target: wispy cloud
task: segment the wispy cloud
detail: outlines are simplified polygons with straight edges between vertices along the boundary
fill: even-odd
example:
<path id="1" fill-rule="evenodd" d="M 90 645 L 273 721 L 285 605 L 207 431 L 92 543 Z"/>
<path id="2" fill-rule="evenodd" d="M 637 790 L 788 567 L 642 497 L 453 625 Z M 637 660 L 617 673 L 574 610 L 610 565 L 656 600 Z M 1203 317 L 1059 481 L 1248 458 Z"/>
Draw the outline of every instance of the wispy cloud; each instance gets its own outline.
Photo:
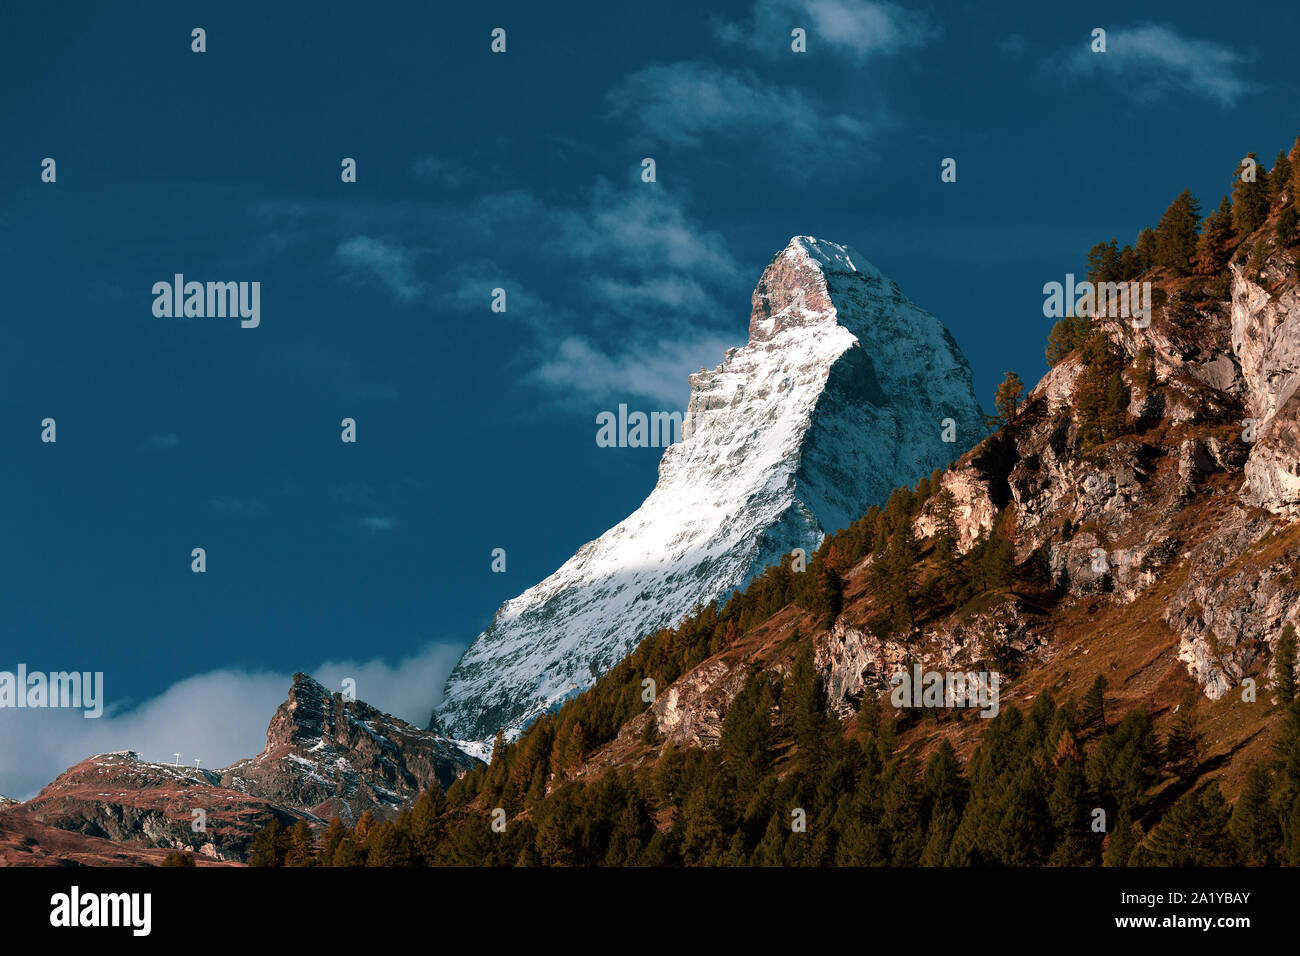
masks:
<path id="1" fill-rule="evenodd" d="M 514 189 L 443 207 L 436 215 L 442 235 L 455 236 L 455 247 L 444 247 L 441 236 L 380 241 L 362 233 L 338 245 L 337 257 L 379 282 L 402 303 L 419 303 L 439 313 L 452 309 L 512 327 L 510 363 L 517 366 L 519 379 L 544 389 L 564 405 L 644 399 L 680 407 L 688 393 L 687 375 L 702 364 L 715 364 L 727 346 L 739 344 L 723 332 L 736 312 L 722 303 L 744 300 L 746 278 L 723 236 L 706 228 L 690 214 L 685 191 L 632 178 L 622 185 L 601 179 L 568 198 L 545 200 L 530 192 Z M 551 291 L 548 297 L 513 270 L 521 260 L 536 270 L 531 279 L 544 284 L 543 274 L 571 276 L 562 299 Z M 389 505 L 376 501 L 357 509 L 359 526 L 374 532 L 390 530 L 381 523 Z M 503 314 L 490 311 L 494 288 L 505 289 L 507 309 Z M 421 271 L 425 264 L 437 263 L 437 274 Z M 541 245 L 533 237 L 549 237 Z"/>
<path id="2" fill-rule="evenodd" d="M 814 55 L 822 49 L 859 61 L 875 56 L 896 54 L 921 46 L 938 34 L 938 26 L 924 13 L 891 3 L 872 0 L 757 0 L 747 20 L 722 22 L 716 25 L 717 35 L 725 42 L 742 45 L 761 54 L 774 57 L 791 54 L 792 29 L 801 28 L 808 33 L 808 55 Z"/>
<path id="3" fill-rule="evenodd" d="M 657 342 L 641 340 L 614 348 L 597 345 L 578 335 L 562 340 L 534 372 L 534 380 L 563 391 L 575 401 L 588 404 L 608 401 L 611 397 L 627 399 L 634 396 L 652 401 L 665 410 L 682 409 L 688 390 L 686 371 L 716 365 L 725 349 L 737 343 L 722 336 L 704 332 L 685 339 Z"/>
<path id="4" fill-rule="evenodd" d="M 376 280 L 386 287 L 401 301 L 411 303 L 424 293 L 424 284 L 416 278 L 413 269 L 414 260 L 418 257 L 418 251 L 393 243 L 363 235 L 358 235 L 341 241 L 335 251 L 335 258 L 358 274 Z"/>
<path id="5" fill-rule="evenodd" d="M 700 148 L 708 137 L 738 140 L 777 158 L 789 173 L 806 177 L 850 155 L 862 155 L 872 132 L 887 123 L 882 109 L 872 109 L 868 116 L 837 113 L 818 98 L 793 88 L 766 83 L 750 70 L 730 70 L 705 61 L 684 61 L 648 66 L 632 74 L 606 95 L 615 115 L 634 117 L 639 131 L 653 142 L 680 148 Z"/>
<path id="6" fill-rule="evenodd" d="M 1107 76 L 1121 83 L 1138 101 L 1151 102 L 1181 91 L 1188 91 L 1214 101 L 1222 106 L 1231 106 L 1251 88 L 1240 72 L 1247 58 L 1219 42 L 1184 36 L 1173 27 L 1153 24 L 1107 30 L 1106 53 L 1092 52 L 1087 37 L 1043 68 L 1049 72 L 1061 68 L 1071 76 Z"/>
<path id="7" fill-rule="evenodd" d="M 365 530 L 376 533 L 390 531 L 398 527 L 399 523 L 396 518 L 385 516 L 369 516 L 361 518 L 358 522 L 359 526 Z"/>
<path id="8" fill-rule="evenodd" d="M 469 168 L 453 160 L 427 154 L 415 157 L 411 165 L 411 173 L 414 178 L 424 181 L 435 181 L 449 188 L 456 189 L 473 181 L 474 175 Z"/>

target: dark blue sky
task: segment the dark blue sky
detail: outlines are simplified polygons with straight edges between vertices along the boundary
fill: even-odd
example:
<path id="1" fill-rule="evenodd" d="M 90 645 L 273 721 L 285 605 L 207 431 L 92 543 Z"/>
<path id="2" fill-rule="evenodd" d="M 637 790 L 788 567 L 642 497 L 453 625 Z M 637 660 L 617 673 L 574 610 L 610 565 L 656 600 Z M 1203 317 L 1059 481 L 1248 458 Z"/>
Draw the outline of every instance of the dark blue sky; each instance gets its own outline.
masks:
<path id="1" fill-rule="evenodd" d="M 654 484 L 657 451 L 596 448 L 594 415 L 621 402 L 647 410 L 684 406 L 687 374 L 745 340 L 751 289 L 769 258 L 797 233 L 850 243 L 949 327 L 971 362 L 984 404 L 1007 368 L 1032 384 L 1045 371 L 1041 285 L 1075 271 L 1098 239 L 1130 240 L 1186 186 L 1212 208 L 1247 149 L 1268 163 L 1300 130 L 1294 49 L 1300 18 L 1293 4 L 1241 18 L 1208 3 L 977 4 L 888 5 L 855 0 L 761 0 L 732 6 L 430 3 L 7 4 L 0 36 L 0 315 L 3 547 L 0 551 L 0 668 L 104 670 L 110 701 L 145 701 L 181 679 L 218 668 L 286 674 L 330 660 L 402 660 L 437 642 L 463 648 L 497 608 L 632 510 Z M 151 286 L 179 271 L 189 279 L 261 282 L 261 327 L 242 330 L 236 320 L 155 318 Z M 808 29 L 808 53 L 790 53 L 789 30 Z M 1088 52 L 1093 27 L 1108 29 L 1108 53 Z M 358 444 L 339 442 L 342 417 L 358 420 Z M 207 548 L 208 573 L 190 573 L 191 548 Z M 358 183 L 340 183 L 341 158 L 357 159 Z M 507 549 L 508 573 L 490 573 L 491 548 Z M 507 29 L 507 53 L 489 52 L 491 28 Z M 57 445 L 39 442 L 44 417 L 58 420 Z M 507 314 L 489 310 L 492 287 L 507 289 Z M 658 183 L 640 182 L 642 157 L 656 158 Z M 958 182 L 940 183 L 942 158 L 958 160 Z M 207 53 L 190 52 L 194 26 L 207 29 Z M 42 158 L 57 160 L 57 183 L 40 182 Z"/>

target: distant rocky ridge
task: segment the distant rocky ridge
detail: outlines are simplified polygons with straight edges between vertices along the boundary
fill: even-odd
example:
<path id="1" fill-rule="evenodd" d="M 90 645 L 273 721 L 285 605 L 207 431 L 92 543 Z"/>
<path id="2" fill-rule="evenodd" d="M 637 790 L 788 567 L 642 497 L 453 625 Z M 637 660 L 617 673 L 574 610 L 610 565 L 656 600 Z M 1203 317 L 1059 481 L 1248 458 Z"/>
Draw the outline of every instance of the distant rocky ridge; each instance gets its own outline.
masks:
<path id="1" fill-rule="evenodd" d="M 207 770 L 145 761 L 130 751 L 92 756 L 64 772 L 31 800 L 0 807 L 0 834 L 34 824 L 138 848 L 186 850 L 214 860 L 243 860 L 256 833 L 274 820 L 291 827 L 299 818 L 320 826 L 335 816 L 351 825 L 366 810 L 378 819 L 392 819 L 428 786 L 446 786 L 477 762 L 448 741 L 358 701 L 346 700 L 301 672 L 295 675 L 287 698 L 271 718 L 264 752 L 223 769 Z M 85 851 L 92 860 L 100 851 L 91 848 Z M 147 855 L 134 862 L 158 862 Z M 25 862 L 43 862 L 29 855 Z"/>
<path id="2" fill-rule="evenodd" d="M 813 551 L 825 534 L 847 526 L 899 485 L 911 483 L 948 463 L 985 433 L 967 361 L 941 322 L 909 301 L 896 285 L 850 247 L 800 235 L 772 259 L 754 290 L 748 344 L 727 351 L 720 366 L 693 374 L 682 440 L 665 450 L 654 489 L 635 513 L 581 549 L 554 574 L 505 604 L 453 669 L 430 725 L 485 752 L 498 730 L 511 740 L 532 719 L 593 683 L 649 633 L 677 623 L 698 605 L 721 599 L 796 548 Z"/>

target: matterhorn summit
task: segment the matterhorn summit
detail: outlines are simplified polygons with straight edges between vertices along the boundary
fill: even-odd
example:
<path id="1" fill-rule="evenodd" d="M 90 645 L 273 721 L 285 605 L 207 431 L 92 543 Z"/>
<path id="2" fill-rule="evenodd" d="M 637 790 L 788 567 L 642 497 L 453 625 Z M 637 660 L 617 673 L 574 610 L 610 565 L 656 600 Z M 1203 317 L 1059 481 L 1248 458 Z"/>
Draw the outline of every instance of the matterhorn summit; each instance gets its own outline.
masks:
<path id="1" fill-rule="evenodd" d="M 748 344 L 727 351 L 718 367 L 690 375 L 691 392 L 680 441 L 664 450 L 655 489 L 629 517 L 581 549 L 551 576 L 501 606 L 489 627 L 472 643 L 450 675 L 433 719 L 441 731 L 462 741 L 489 742 L 501 730 L 510 740 L 535 717 L 593 683 L 652 631 L 676 624 L 699 604 L 722 599 L 793 549 L 815 550 L 825 534 L 847 526 L 901 485 L 910 485 L 958 456 L 985 434 L 968 363 L 941 322 L 906 298 L 896 285 L 850 247 L 803 236 L 794 238 L 766 267 L 753 294 Z"/>

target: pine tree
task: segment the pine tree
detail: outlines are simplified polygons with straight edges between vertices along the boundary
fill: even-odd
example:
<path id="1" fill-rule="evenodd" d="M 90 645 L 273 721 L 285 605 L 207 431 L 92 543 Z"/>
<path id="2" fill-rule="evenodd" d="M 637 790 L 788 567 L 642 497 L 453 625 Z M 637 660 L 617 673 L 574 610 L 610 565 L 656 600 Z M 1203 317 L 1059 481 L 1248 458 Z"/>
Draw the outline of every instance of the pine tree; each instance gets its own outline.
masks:
<path id="1" fill-rule="evenodd" d="M 1280 245 L 1288 246 L 1296 242 L 1300 234 L 1297 228 L 1300 224 L 1300 213 L 1295 205 L 1289 205 L 1280 214 L 1275 227 L 1275 234 Z"/>
<path id="2" fill-rule="evenodd" d="M 1100 418 L 1101 432 L 1106 441 L 1114 440 L 1127 430 L 1127 419 L 1128 393 L 1120 372 L 1117 368 L 1111 374 L 1106 387 L 1105 400 Z"/>
<path id="3" fill-rule="evenodd" d="M 1270 804 L 1271 783 L 1267 767 L 1260 762 L 1251 767 L 1245 788 L 1233 808 L 1230 824 L 1230 832 L 1236 844 L 1240 863 L 1249 866 L 1264 866 L 1273 864 L 1282 841 L 1282 830 Z"/>
<path id="4" fill-rule="evenodd" d="M 788 715 L 788 729 L 799 748 L 804 766 L 815 772 L 821 768 L 827 755 L 828 720 L 826 712 L 827 700 L 823 680 L 815 664 L 812 645 L 809 641 L 804 643 L 797 654 L 781 695 L 782 712 Z"/>
<path id="5" fill-rule="evenodd" d="M 1233 236 L 1232 208 L 1227 196 L 1223 196 L 1217 210 L 1205 219 L 1204 226 L 1197 242 L 1196 259 L 1197 271 L 1203 274 L 1212 275 L 1221 272 L 1227 264 L 1228 256 L 1226 246 Z"/>
<path id="6" fill-rule="evenodd" d="M 1070 315 L 1056 321 L 1049 335 L 1046 357 L 1047 363 L 1053 368 L 1071 353 L 1082 346 L 1091 333 L 1091 322 L 1085 317 Z"/>
<path id="7" fill-rule="evenodd" d="M 880 734 L 882 722 L 882 715 L 880 703 L 873 689 L 869 686 L 864 689 L 859 708 L 857 721 L 859 730 L 864 742 L 869 745 Z"/>
<path id="8" fill-rule="evenodd" d="M 1128 281 L 1136 279 L 1142 271 L 1140 259 L 1137 253 L 1131 245 L 1125 245 L 1120 253 L 1119 266 L 1119 276 L 1118 281 Z"/>
<path id="9" fill-rule="evenodd" d="M 817 587 L 814 609 L 818 616 L 819 627 L 830 628 L 841 613 L 843 605 L 844 580 L 828 560 L 818 561 L 817 576 Z"/>
<path id="10" fill-rule="evenodd" d="M 1048 807 L 1054 827 L 1059 838 L 1050 860 L 1050 865 L 1061 866 L 1095 865 L 1098 861 L 1100 846 L 1096 835 L 1091 830 L 1091 809 L 1086 778 L 1079 760 L 1066 757 L 1061 763 L 1048 800 Z M 1067 733 L 1062 736 L 1062 742 L 1074 739 Z"/>
<path id="11" fill-rule="evenodd" d="M 426 866 L 434 866 L 438 858 L 439 845 L 446 838 L 446 827 L 442 818 L 447 808 L 446 798 L 435 782 L 420 795 L 411 809 L 408 825 L 414 856 Z"/>
<path id="12" fill-rule="evenodd" d="M 390 821 L 385 821 L 376 825 L 369 838 L 366 864 L 369 867 L 408 867 L 413 865 L 413 856 L 409 838 L 406 833 Z"/>
<path id="13" fill-rule="evenodd" d="M 331 863 L 332 867 L 356 867 L 364 865 L 364 854 L 358 846 L 355 838 L 352 833 L 348 833 L 344 837 L 332 855 Z"/>
<path id="14" fill-rule="evenodd" d="M 315 841 L 310 827 L 304 819 L 299 819 L 288 833 L 288 847 L 285 857 L 284 865 L 290 867 L 308 867 L 317 865 Z"/>
<path id="15" fill-rule="evenodd" d="M 1002 421 L 1008 424 L 1012 423 L 1016 416 L 1024 390 L 1022 382 L 1014 371 L 1008 371 L 1003 381 L 996 390 L 995 397 L 995 405 Z"/>
<path id="16" fill-rule="evenodd" d="M 721 727 L 721 748 L 731 762 L 740 790 L 748 792 L 756 788 L 759 780 L 768 769 L 772 758 L 773 732 L 771 718 L 774 701 L 770 677 L 764 672 L 756 670 L 750 673 L 743 688 L 728 707 Z"/>
<path id="17" fill-rule="evenodd" d="M 1166 740 L 1165 748 L 1166 762 L 1171 771 L 1184 782 L 1195 778 L 1202 755 L 1202 747 L 1196 714 L 1196 693 L 1189 688 L 1183 696 Z"/>
<path id="18" fill-rule="evenodd" d="M 348 833 L 338 816 L 333 816 L 330 821 L 322 838 L 320 851 L 318 855 L 318 865 L 325 867 L 332 866 L 334 857 L 338 847 Z"/>
<path id="19" fill-rule="evenodd" d="M 1292 175 L 1291 164 L 1285 152 L 1280 149 L 1273 166 L 1269 173 L 1269 181 L 1270 201 L 1278 201 L 1289 188 Z M 1292 202 L 1297 197 L 1291 195 Z"/>
<path id="20" fill-rule="evenodd" d="M 1136 252 L 1141 271 L 1145 272 L 1158 264 L 1158 243 L 1155 230 L 1148 228 L 1139 233 L 1136 244 Z"/>
<path id="21" fill-rule="evenodd" d="M 1230 866 L 1236 862 L 1236 849 L 1229 831 L 1229 811 L 1216 783 L 1211 783 L 1199 797 L 1194 793 L 1187 793 L 1175 803 L 1138 848 L 1133 861 L 1136 865 L 1177 867 Z"/>
<path id="22" fill-rule="evenodd" d="M 1098 675 L 1084 698 L 1082 707 L 1080 711 L 1080 728 L 1087 732 L 1103 735 L 1108 731 L 1105 708 L 1105 692 L 1107 688 L 1107 683 L 1103 675 Z"/>
<path id="23" fill-rule="evenodd" d="M 1262 166 L 1256 166 L 1255 181 L 1246 181 L 1242 179 L 1243 169 L 1239 166 L 1233 182 L 1233 224 L 1237 235 L 1243 239 L 1262 225 L 1267 217 L 1269 208 L 1267 176 Z M 1255 153 L 1251 152 L 1246 155 L 1252 160 L 1256 159 Z"/>
<path id="24" fill-rule="evenodd" d="M 248 865 L 256 867 L 276 867 L 284 865 L 284 828 L 278 819 L 273 819 L 268 825 L 257 833 L 250 847 Z"/>
<path id="25" fill-rule="evenodd" d="M 1108 242 L 1097 243 L 1089 252 L 1087 258 L 1087 273 L 1089 281 L 1094 283 L 1120 281 L 1120 261 L 1117 240 L 1113 239 Z"/>
<path id="26" fill-rule="evenodd" d="M 934 539 L 934 555 L 939 581 L 946 586 L 951 586 L 956 576 L 958 565 L 958 539 L 959 531 L 956 518 L 957 500 L 951 490 L 945 488 L 936 496 L 933 515 L 935 524 Z"/>
<path id="27" fill-rule="evenodd" d="M 1142 841 L 1144 837 L 1140 826 L 1133 820 L 1126 810 L 1120 812 L 1110 833 L 1106 838 L 1103 859 L 1103 867 L 1122 867 L 1127 866 L 1137 847 Z"/>
<path id="28" fill-rule="evenodd" d="M 1296 700 L 1296 676 L 1295 671 L 1297 648 L 1295 624 L 1287 623 L 1284 627 L 1277 643 L 1274 653 L 1274 671 L 1273 688 L 1277 696 L 1277 702 L 1284 707 L 1288 707 Z"/>
<path id="29" fill-rule="evenodd" d="M 1162 216 L 1156 230 L 1156 254 L 1157 264 L 1170 269 L 1180 276 L 1189 273 L 1192 258 L 1195 254 L 1200 222 L 1199 201 L 1187 190 L 1183 190 Z"/>

